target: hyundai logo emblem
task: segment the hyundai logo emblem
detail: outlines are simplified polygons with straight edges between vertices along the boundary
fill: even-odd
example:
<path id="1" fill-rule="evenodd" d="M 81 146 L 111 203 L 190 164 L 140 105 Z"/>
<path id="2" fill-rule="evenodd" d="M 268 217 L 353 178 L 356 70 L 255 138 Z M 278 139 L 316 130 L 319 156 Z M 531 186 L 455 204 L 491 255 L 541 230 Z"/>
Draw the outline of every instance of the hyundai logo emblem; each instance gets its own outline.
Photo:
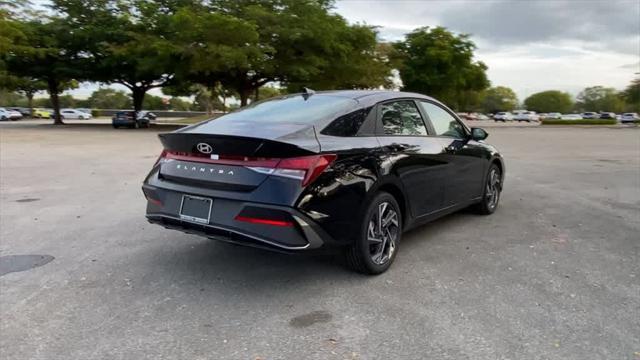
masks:
<path id="1" fill-rule="evenodd" d="M 213 150 L 213 149 L 209 144 L 205 143 L 198 143 L 197 146 L 196 145 L 198 151 L 204 154 L 211 154 Z"/>

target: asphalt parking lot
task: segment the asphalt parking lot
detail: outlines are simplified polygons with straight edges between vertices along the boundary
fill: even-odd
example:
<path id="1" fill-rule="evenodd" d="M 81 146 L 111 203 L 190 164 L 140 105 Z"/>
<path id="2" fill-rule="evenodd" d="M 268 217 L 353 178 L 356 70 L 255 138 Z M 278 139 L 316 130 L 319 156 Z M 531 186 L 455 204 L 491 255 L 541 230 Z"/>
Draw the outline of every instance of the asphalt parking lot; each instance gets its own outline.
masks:
<path id="1" fill-rule="evenodd" d="M 468 212 L 457 213 L 406 234 L 392 269 L 381 276 L 369 277 L 352 273 L 330 256 L 289 256 L 215 242 L 148 224 L 144 217 L 145 201 L 140 190 L 141 181 L 162 149 L 156 137 L 158 129 L 115 130 L 106 125 L 58 126 L 18 123 L 0 123 L 0 256 L 37 255 L 46 257 L 23 258 L 17 272 L 0 273 L 0 359 L 582 359 L 640 359 L 640 128 L 490 126 L 488 142 L 497 146 L 505 156 L 507 176 L 500 207 L 494 215 L 485 217 Z"/>

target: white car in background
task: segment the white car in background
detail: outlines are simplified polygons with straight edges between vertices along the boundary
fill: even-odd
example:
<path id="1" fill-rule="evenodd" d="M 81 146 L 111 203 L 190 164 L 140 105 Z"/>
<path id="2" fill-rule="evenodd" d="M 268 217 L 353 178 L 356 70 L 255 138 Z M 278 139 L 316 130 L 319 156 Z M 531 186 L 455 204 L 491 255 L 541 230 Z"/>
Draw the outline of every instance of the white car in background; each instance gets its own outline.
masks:
<path id="1" fill-rule="evenodd" d="M 493 117 L 494 121 L 502 121 L 504 122 L 513 120 L 513 115 L 509 112 L 497 112 Z"/>
<path id="2" fill-rule="evenodd" d="M 583 118 L 581 114 L 564 114 L 560 116 L 562 120 L 582 120 Z"/>
<path id="3" fill-rule="evenodd" d="M 597 119 L 601 116 L 598 113 L 594 112 L 583 112 L 581 115 L 583 119 Z"/>
<path id="4" fill-rule="evenodd" d="M 640 116 L 637 114 L 639 113 L 623 113 L 620 117 L 620 122 L 622 123 L 627 122 L 640 121 Z"/>
<path id="5" fill-rule="evenodd" d="M 547 119 L 561 119 L 562 114 L 557 112 L 551 112 L 553 113 L 549 113 L 545 114 L 544 118 Z"/>
<path id="6" fill-rule="evenodd" d="M 61 109 L 60 113 L 64 119 L 74 119 L 87 120 L 92 118 L 91 114 L 79 110 L 73 109 Z"/>
<path id="7" fill-rule="evenodd" d="M 536 112 L 532 111 L 517 111 L 514 116 L 514 120 L 519 122 L 524 121 L 528 122 L 535 121 L 539 121 L 540 117 L 539 116 Z"/>
<path id="8" fill-rule="evenodd" d="M 0 108 L 0 120 L 2 121 L 11 120 L 13 121 L 18 120 L 22 118 L 22 114 L 20 112 L 13 110 L 9 110 L 5 108 Z"/>

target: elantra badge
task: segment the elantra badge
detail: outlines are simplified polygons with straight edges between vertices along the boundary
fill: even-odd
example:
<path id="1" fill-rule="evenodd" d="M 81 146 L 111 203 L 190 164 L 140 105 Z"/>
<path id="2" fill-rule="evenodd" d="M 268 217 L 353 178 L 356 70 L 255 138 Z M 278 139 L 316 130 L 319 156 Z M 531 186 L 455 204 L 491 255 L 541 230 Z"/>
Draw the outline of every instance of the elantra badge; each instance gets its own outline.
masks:
<path id="1" fill-rule="evenodd" d="M 209 144 L 205 143 L 198 143 L 196 147 L 198 151 L 204 154 L 211 154 L 213 150 L 213 149 Z"/>

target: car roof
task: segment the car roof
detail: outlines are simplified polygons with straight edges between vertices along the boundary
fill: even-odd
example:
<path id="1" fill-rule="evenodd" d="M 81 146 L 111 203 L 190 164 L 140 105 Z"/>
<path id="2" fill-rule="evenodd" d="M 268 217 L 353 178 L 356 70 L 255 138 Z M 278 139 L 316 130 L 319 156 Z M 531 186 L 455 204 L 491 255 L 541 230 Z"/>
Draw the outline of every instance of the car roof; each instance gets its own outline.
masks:
<path id="1" fill-rule="evenodd" d="M 399 98 L 419 98 L 440 103 L 439 101 L 431 97 L 419 93 L 385 90 L 329 90 L 325 91 L 317 91 L 310 96 L 337 96 L 350 98 L 355 100 L 365 107 L 370 106 L 381 101 L 389 100 Z M 285 96 L 302 95 L 302 93 L 288 94 Z"/>

